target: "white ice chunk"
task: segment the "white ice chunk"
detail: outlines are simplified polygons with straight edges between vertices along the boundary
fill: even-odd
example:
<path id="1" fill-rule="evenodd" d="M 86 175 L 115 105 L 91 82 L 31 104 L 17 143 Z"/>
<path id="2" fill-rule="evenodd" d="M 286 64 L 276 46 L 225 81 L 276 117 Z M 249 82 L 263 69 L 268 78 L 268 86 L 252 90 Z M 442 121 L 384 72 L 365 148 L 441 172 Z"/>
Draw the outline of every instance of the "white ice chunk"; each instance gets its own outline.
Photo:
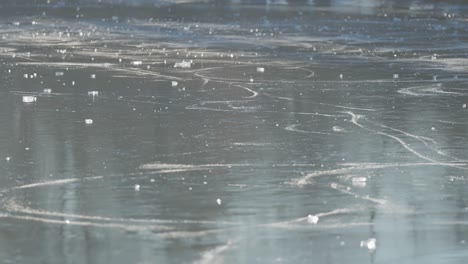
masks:
<path id="1" fill-rule="evenodd" d="M 365 187 L 367 183 L 367 178 L 365 177 L 355 177 L 353 178 L 352 179 L 352 185 L 354 186 L 361 187 Z"/>
<path id="2" fill-rule="evenodd" d="M 136 191 L 140 191 L 140 185 L 139 184 L 135 184 L 134 186 L 134 190 Z"/>
<path id="3" fill-rule="evenodd" d="M 91 119 L 85 119 L 85 124 L 89 125 L 93 124 L 93 120 Z"/>
<path id="4" fill-rule="evenodd" d="M 97 96 L 99 95 L 99 92 L 97 91 L 88 91 L 88 96 L 94 96 L 92 97 Z"/>
<path id="5" fill-rule="evenodd" d="M 339 126 L 333 126 L 332 128 L 334 132 L 344 132 L 345 131 L 344 128 L 343 128 Z"/>
<path id="6" fill-rule="evenodd" d="M 467 106 L 467 104 L 463 104 L 462 107 L 463 108 L 465 109 Z"/>
<path id="7" fill-rule="evenodd" d="M 22 99 L 23 102 L 26 103 L 32 103 L 37 101 L 37 98 L 34 96 L 23 96 Z"/>
<path id="8" fill-rule="evenodd" d="M 176 87 L 178 84 L 178 82 L 176 81 L 172 81 L 171 83 L 172 87 Z"/>
<path id="9" fill-rule="evenodd" d="M 256 71 L 257 69 L 257 72 L 262 73 L 263 73 L 265 72 L 265 68 L 263 67 L 257 67 Z"/>
<path id="10" fill-rule="evenodd" d="M 64 72 L 55 72 L 55 76 L 59 77 L 60 76 L 64 76 Z"/>
<path id="11" fill-rule="evenodd" d="M 399 74 L 393 74 L 393 78 L 396 79 L 400 78 L 399 77 Z"/>
<path id="12" fill-rule="evenodd" d="M 183 60 L 182 62 L 178 62 L 174 64 L 174 68 L 191 68 L 191 66 L 192 62 Z"/>
<path id="13" fill-rule="evenodd" d="M 307 222 L 311 224 L 317 224 L 319 220 L 319 217 L 315 215 L 310 215 L 310 213 L 307 217 Z"/>
<path id="14" fill-rule="evenodd" d="M 222 200 L 218 198 L 216 201 L 216 202 L 219 206 L 220 204 L 221 206 Z"/>
<path id="15" fill-rule="evenodd" d="M 51 89 L 47 88 L 43 90 L 43 93 L 49 94 L 53 91 Z"/>
<path id="16" fill-rule="evenodd" d="M 92 74 L 90 75 L 91 79 L 95 79 L 96 78 L 96 74 Z"/>
<path id="17" fill-rule="evenodd" d="M 369 238 L 369 239 L 361 241 L 360 243 L 360 247 L 363 248 L 365 247 L 366 248 L 372 251 L 376 249 L 376 239 L 374 238 Z"/>
<path id="18" fill-rule="evenodd" d="M 135 66 L 142 65 L 142 61 L 133 61 L 132 60 L 131 65 L 133 65 Z"/>

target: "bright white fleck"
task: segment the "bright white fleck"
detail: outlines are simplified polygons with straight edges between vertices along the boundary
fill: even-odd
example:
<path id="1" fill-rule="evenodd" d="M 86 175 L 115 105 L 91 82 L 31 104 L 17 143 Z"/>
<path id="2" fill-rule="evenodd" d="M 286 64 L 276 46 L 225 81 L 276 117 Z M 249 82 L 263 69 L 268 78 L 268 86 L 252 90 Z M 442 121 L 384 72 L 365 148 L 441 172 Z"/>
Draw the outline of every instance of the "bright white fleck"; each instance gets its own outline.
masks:
<path id="1" fill-rule="evenodd" d="M 340 74 L 339 77 L 341 79 L 343 79 L 343 74 Z"/>
<path id="2" fill-rule="evenodd" d="M 134 190 L 136 191 L 140 191 L 140 185 L 139 184 L 135 184 L 134 186 Z"/>
<path id="3" fill-rule="evenodd" d="M 265 68 L 263 67 L 257 67 L 256 71 L 257 69 L 257 72 L 262 73 L 263 73 L 265 72 Z"/>
<path id="4" fill-rule="evenodd" d="M 356 177 L 352 178 L 352 185 L 358 187 L 365 187 L 367 183 L 367 178 L 365 177 Z"/>
<path id="5" fill-rule="evenodd" d="M 217 204 L 220 205 L 221 205 L 222 202 L 221 199 L 218 198 L 216 201 Z"/>
<path id="6" fill-rule="evenodd" d="M 64 72 L 55 72 L 55 76 L 59 77 L 60 76 L 64 76 Z"/>
<path id="7" fill-rule="evenodd" d="M 85 124 L 89 125 L 93 124 L 93 120 L 91 119 L 85 119 Z"/>
<path id="8" fill-rule="evenodd" d="M 43 93 L 49 94 L 53 91 L 50 89 L 45 89 L 44 88 Z"/>
<path id="9" fill-rule="evenodd" d="M 23 102 L 26 103 L 32 103 L 37 101 L 37 98 L 34 96 L 23 96 L 22 99 Z"/>
<path id="10" fill-rule="evenodd" d="M 361 241 L 360 243 L 360 247 L 363 248 L 365 247 L 366 248 L 372 251 L 376 249 L 376 239 L 374 238 L 369 238 L 371 239 Z"/>
<path id="11" fill-rule="evenodd" d="M 307 222 L 311 224 L 317 224 L 319 220 L 319 217 L 315 215 L 310 215 L 310 213 L 307 217 Z"/>
<path id="12" fill-rule="evenodd" d="M 97 91 L 88 91 L 87 95 L 88 93 L 88 96 L 94 96 L 92 97 L 97 96 L 99 95 L 99 92 Z"/>
<path id="13" fill-rule="evenodd" d="M 255 80 L 252 78 L 251 77 L 249 81 L 252 82 Z"/>
<path id="14" fill-rule="evenodd" d="M 435 127 L 431 127 L 431 130 L 434 131 L 436 130 Z"/>
<path id="15" fill-rule="evenodd" d="M 90 75 L 91 79 L 95 79 L 96 78 L 96 74 L 92 74 Z"/>
<path id="16" fill-rule="evenodd" d="M 193 64 L 189 61 L 187 61 L 183 60 L 182 62 L 178 62 L 174 64 L 174 68 L 191 68 L 191 64 Z"/>
<path id="17" fill-rule="evenodd" d="M 132 60 L 131 65 L 133 65 L 135 66 L 142 65 L 142 61 L 133 61 Z"/>
<path id="18" fill-rule="evenodd" d="M 10 161 L 11 159 L 11 157 L 6 157 L 5 159 L 6 161 Z"/>
<path id="19" fill-rule="evenodd" d="M 171 83 L 172 87 L 176 87 L 178 84 L 178 82 L 176 81 L 172 81 Z"/>
<path id="20" fill-rule="evenodd" d="M 332 129 L 334 132 L 344 132 L 345 131 L 344 128 L 343 128 L 339 126 L 333 126 Z"/>
<path id="21" fill-rule="evenodd" d="M 463 104 L 462 107 L 463 108 L 465 109 L 467 106 L 467 104 Z"/>
<path id="22" fill-rule="evenodd" d="M 399 74 L 393 74 L 393 78 L 396 79 L 400 78 L 399 77 Z"/>
<path id="23" fill-rule="evenodd" d="M 65 220 L 66 225 L 67 224 L 70 224 L 70 220 Z"/>

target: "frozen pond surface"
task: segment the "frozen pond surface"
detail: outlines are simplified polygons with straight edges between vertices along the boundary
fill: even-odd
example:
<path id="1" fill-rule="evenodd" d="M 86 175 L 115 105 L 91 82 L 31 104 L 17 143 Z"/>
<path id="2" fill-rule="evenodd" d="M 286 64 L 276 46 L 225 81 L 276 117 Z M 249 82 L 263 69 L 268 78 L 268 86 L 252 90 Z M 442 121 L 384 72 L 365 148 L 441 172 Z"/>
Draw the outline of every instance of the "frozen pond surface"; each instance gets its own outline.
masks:
<path id="1" fill-rule="evenodd" d="M 54 3 L 36 6 L 8 5 L 0 6 L 0 186 L 0 263 L 425 263 L 465 263 L 468 258 L 468 133 L 468 29 L 467 6 L 428 1 L 359 1 L 346 5 L 341 1 L 310 1 L 298 4 L 258 5 L 239 3 L 210 5 L 182 4 L 152 7 L 144 4 L 135 7 L 92 5 L 83 0 L 80 7 Z"/>

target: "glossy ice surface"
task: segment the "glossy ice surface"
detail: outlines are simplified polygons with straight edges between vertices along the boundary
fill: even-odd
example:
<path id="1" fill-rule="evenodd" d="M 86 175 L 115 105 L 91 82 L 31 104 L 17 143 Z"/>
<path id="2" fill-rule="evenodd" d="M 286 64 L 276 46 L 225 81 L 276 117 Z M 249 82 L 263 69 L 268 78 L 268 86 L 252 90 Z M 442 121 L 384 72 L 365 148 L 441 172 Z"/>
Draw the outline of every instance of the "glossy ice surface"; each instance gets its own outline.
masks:
<path id="1" fill-rule="evenodd" d="M 0 5 L 0 263 L 417 263 L 466 263 L 468 232 L 468 108 L 468 7 L 459 1 L 297 1 L 189 3 L 161 3 L 154 5 L 146 1 L 102 1 L 101 5 L 90 1 L 31 3 L 21 2 Z"/>

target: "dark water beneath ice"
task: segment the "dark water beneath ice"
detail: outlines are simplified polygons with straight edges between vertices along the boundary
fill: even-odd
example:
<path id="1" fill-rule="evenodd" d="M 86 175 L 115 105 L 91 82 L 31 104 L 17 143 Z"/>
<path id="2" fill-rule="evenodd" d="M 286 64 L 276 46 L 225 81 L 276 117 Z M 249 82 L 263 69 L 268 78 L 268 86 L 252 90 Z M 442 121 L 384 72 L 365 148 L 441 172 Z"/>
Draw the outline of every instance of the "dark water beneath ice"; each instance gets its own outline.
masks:
<path id="1" fill-rule="evenodd" d="M 468 256 L 467 132 L 468 74 L 468 30 L 467 5 L 451 2 L 411 1 L 313 1 L 280 5 L 258 5 L 234 1 L 229 4 L 186 4 L 130 7 L 84 4 L 80 8 L 59 3 L 37 5 L 3 5 L 0 9 L 0 187 L 0 254 L 2 263 L 431 263 L 465 263 Z M 376 239 L 376 248 L 369 242 Z"/>

